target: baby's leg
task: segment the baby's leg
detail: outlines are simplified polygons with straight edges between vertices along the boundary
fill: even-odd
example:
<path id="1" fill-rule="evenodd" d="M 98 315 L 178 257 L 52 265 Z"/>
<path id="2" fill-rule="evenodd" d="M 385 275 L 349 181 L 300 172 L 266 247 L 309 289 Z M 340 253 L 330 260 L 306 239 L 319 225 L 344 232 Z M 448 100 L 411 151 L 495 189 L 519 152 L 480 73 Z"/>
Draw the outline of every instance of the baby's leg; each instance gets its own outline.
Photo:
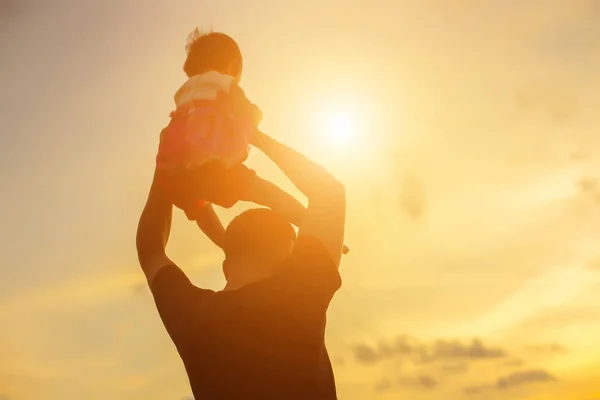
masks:
<path id="1" fill-rule="evenodd" d="M 268 207 L 284 216 L 289 221 L 294 225 L 299 226 L 304 216 L 306 209 L 297 199 L 273 183 L 263 179 L 256 175 L 254 175 L 249 183 L 246 191 L 240 200 L 253 202 L 260 205 Z"/>

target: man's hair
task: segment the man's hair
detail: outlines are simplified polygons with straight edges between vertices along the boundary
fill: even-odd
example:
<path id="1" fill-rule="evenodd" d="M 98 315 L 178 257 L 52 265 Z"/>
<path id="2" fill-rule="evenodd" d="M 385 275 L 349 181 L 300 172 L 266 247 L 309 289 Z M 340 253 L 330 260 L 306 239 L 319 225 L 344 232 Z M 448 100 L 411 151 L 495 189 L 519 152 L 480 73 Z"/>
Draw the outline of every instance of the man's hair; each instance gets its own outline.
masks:
<path id="1" fill-rule="evenodd" d="M 279 254 L 289 248 L 290 243 L 296 239 L 296 233 L 292 225 L 279 214 L 267 208 L 249 209 L 233 219 L 228 226 L 225 233 L 223 248 L 227 259 L 238 258 L 248 258 L 258 260 L 265 260 L 272 256 Z"/>
<path id="2" fill-rule="evenodd" d="M 211 71 L 216 71 L 225 74 L 236 76 L 240 75 L 242 71 L 242 55 L 238 44 L 229 36 L 225 34 L 216 32 L 201 32 L 196 28 L 188 37 L 186 48 L 187 57 L 183 69 L 187 76 L 189 77 Z M 234 68 L 232 71 L 230 67 Z"/>

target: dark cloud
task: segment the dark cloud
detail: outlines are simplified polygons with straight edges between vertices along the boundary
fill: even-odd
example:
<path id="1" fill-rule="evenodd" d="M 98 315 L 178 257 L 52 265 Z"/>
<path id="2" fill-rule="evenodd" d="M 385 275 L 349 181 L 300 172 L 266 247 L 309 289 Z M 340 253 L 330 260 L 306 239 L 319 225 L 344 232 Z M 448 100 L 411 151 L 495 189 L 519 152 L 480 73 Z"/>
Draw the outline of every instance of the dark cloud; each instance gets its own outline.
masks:
<path id="1" fill-rule="evenodd" d="M 515 95 L 516 104 L 519 109 L 529 112 L 545 112 L 553 121 L 558 122 L 569 119 L 576 113 L 578 106 L 577 101 L 574 96 L 570 91 L 558 84 L 554 83 L 533 83 L 518 90 Z"/>
<path id="2" fill-rule="evenodd" d="M 556 343 L 552 343 L 550 344 L 532 345 L 526 347 L 526 350 L 531 353 L 538 354 L 551 354 L 564 353 L 568 350 L 564 346 Z"/>
<path id="3" fill-rule="evenodd" d="M 507 367 L 511 368 L 520 367 L 524 365 L 524 363 L 522 360 L 518 359 L 514 359 L 512 360 L 508 360 L 503 363 L 504 366 Z"/>
<path id="4" fill-rule="evenodd" d="M 590 177 L 584 177 L 577 181 L 576 184 L 578 190 L 581 197 L 589 199 L 596 202 L 600 202 L 600 184 L 598 179 Z"/>
<path id="5" fill-rule="evenodd" d="M 478 385 L 466 387 L 463 391 L 464 393 L 468 395 L 472 395 L 479 394 L 483 392 L 495 389 L 495 386 L 492 384 L 481 384 L 483 385 Z"/>
<path id="6" fill-rule="evenodd" d="M 376 384 L 375 389 L 375 391 L 380 392 L 387 392 L 393 389 L 393 385 L 391 380 L 387 378 L 386 378 Z"/>
<path id="7" fill-rule="evenodd" d="M 513 373 L 499 378 L 493 383 L 487 383 L 468 387 L 464 389 L 464 393 L 469 395 L 478 394 L 486 391 L 495 390 L 505 390 L 520 387 L 526 385 L 537 383 L 547 383 L 558 380 L 557 378 L 546 371 L 541 369 L 534 370 L 527 370 Z"/>
<path id="8" fill-rule="evenodd" d="M 442 372 L 450 374 L 459 374 L 467 372 L 467 371 L 469 367 L 467 363 L 457 363 L 453 364 L 449 364 L 443 365 L 440 368 Z"/>
<path id="9" fill-rule="evenodd" d="M 559 23 L 550 25 L 546 31 L 540 36 L 537 45 L 538 50 L 545 56 L 558 61 L 563 65 L 566 63 L 577 64 L 579 68 L 593 65 L 588 62 L 593 59 L 597 48 L 600 43 L 598 39 L 600 31 L 599 27 L 600 23 L 598 9 L 598 5 L 597 1 L 585 0 L 572 3 L 577 4 L 577 11 L 572 15 Z"/>
<path id="10" fill-rule="evenodd" d="M 548 382 L 557 380 L 555 377 L 544 370 L 539 369 L 537 370 L 532 370 L 517 372 L 504 377 L 499 378 L 496 382 L 496 386 L 501 389 L 506 389 L 521 386 L 527 384 Z"/>
<path id="11" fill-rule="evenodd" d="M 488 347 L 483 344 L 481 340 L 477 339 L 473 339 L 470 343 L 462 343 L 456 340 L 451 341 L 443 340 L 438 340 L 435 342 L 429 355 L 433 360 L 448 359 L 478 359 L 501 358 L 507 356 L 506 352 L 500 348 Z"/>
<path id="12" fill-rule="evenodd" d="M 593 194 L 597 192 L 599 187 L 597 179 L 593 178 L 581 178 L 577 183 L 579 190 L 583 193 L 589 194 Z"/>
<path id="13" fill-rule="evenodd" d="M 354 354 L 356 361 L 364 364 L 368 364 L 375 363 L 379 361 L 383 358 L 385 358 L 385 355 L 379 353 L 371 347 L 365 344 L 359 344 L 354 347 Z"/>
<path id="14" fill-rule="evenodd" d="M 146 295 L 150 293 L 148 285 L 145 283 L 139 283 L 132 286 L 132 291 L 137 295 Z"/>
<path id="15" fill-rule="evenodd" d="M 340 357 L 337 357 L 332 360 L 332 362 L 333 364 L 339 366 L 344 366 L 346 363 L 345 359 Z"/>
<path id="16" fill-rule="evenodd" d="M 365 364 L 371 364 L 395 357 L 405 357 L 410 359 L 416 363 L 428 363 L 450 361 L 466 361 L 501 358 L 506 357 L 507 354 L 505 350 L 484 345 L 482 341 L 478 339 L 474 339 L 469 342 L 463 342 L 456 340 L 448 340 L 440 339 L 430 343 L 423 343 L 405 336 L 399 336 L 392 344 L 381 342 L 376 346 L 372 346 L 365 344 L 360 344 L 354 347 L 354 354 L 356 361 Z"/>
<path id="17" fill-rule="evenodd" d="M 438 387 L 439 383 L 434 377 L 424 375 L 413 377 L 401 377 L 395 382 L 388 378 L 383 379 L 375 385 L 374 390 L 377 392 L 388 392 L 397 388 L 424 390 L 432 390 Z"/>
<path id="18" fill-rule="evenodd" d="M 424 376 L 418 376 L 414 378 L 409 378 L 403 377 L 399 378 L 398 383 L 400 386 L 405 387 L 412 388 L 425 389 L 429 390 L 434 389 L 439 385 L 438 381 L 432 377 L 423 375 Z"/>
<path id="19" fill-rule="evenodd" d="M 584 151 L 580 150 L 573 150 L 569 155 L 569 160 L 574 162 L 581 161 L 587 159 L 587 155 Z"/>

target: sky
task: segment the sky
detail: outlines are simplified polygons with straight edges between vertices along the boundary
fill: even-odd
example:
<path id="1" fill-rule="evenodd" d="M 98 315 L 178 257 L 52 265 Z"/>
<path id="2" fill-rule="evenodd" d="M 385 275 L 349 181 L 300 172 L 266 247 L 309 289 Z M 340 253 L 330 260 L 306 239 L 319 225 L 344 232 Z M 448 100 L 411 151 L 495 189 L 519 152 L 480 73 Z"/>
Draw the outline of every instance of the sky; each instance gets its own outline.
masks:
<path id="1" fill-rule="evenodd" d="M 226 32 L 237 40 L 244 55 L 243 88 L 264 112 L 263 130 L 322 164 L 347 185 L 348 203 L 346 242 L 351 250 L 340 266 L 344 284 L 329 307 L 327 341 L 341 400 L 385 399 L 512 400 L 600 400 L 600 180 L 600 114 L 596 113 L 600 97 L 600 1 L 594 0 L 377 0 L 233 1 L 0 0 L 0 178 L 4 188 L 0 201 L 0 400 L 157 399 L 190 400 L 191 392 L 181 361 L 161 324 L 135 255 L 135 230 L 151 180 L 159 133 L 173 107 L 173 94 L 184 81 L 185 37 L 196 27 Z M 220 253 L 180 212 L 176 212 L 168 253 L 198 286 L 219 290 L 224 285 Z M 253 150 L 249 165 L 305 202 L 304 198 L 263 155 Z M 226 222 L 249 204 L 218 212 Z"/>

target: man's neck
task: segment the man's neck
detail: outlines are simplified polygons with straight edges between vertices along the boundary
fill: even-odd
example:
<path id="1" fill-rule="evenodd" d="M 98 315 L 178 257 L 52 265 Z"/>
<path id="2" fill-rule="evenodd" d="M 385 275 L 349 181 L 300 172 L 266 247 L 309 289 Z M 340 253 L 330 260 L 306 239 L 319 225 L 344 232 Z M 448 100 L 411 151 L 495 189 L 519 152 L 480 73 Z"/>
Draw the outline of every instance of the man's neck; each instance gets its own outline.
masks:
<path id="1" fill-rule="evenodd" d="M 270 277 L 271 274 L 267 271 L 257 270 L 252 268 L 252 266 L 242 266 L 241 268 L 246 267 L 246 270 L 251 270 L 254 272 L 251 274 L 243 274 L 237 275 L 229 280 L 227 282 L 223 290 L 224 291 L 231 291 L 240 289 L 245 286 L 258 282 L 262 281 Z"/>

